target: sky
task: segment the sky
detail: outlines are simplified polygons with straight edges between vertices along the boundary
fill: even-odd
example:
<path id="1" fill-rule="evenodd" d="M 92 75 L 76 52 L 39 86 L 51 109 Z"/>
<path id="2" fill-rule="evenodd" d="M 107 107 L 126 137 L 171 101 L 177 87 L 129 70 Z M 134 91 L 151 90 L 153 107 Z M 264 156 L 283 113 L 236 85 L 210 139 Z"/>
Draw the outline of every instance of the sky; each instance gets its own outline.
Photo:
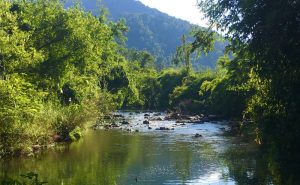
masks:
<path id="1" fill-rule="evenodd" d="M 207 27 L 207 21 L 203 20 L 203 15 L 197 7 L 196 4 L 197 4 L 197 0 L 138 0 L 140 1 L 146 5 L 152 8 L 155 8 L 163 12 L 181 19 L 186 20 L 194 24 Z"/>

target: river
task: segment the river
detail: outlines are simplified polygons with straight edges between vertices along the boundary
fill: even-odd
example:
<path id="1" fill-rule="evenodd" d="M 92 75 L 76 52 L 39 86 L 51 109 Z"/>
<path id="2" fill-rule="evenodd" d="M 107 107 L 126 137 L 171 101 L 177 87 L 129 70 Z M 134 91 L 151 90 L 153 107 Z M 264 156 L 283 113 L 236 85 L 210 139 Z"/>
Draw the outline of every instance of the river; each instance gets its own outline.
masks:
<path id="1" fill-rule="evenodd" d="M 265 162 L 260 159 L 256 147 L 253 143 L 244 142 L 239 137 L 227 136 L 224 134 L 229 128 L 225 122 L 205 122 L 201 124 L 176 124 L 175 121 L 151 121 L 149 126 L 142 124 L 144 117 L 144 113 L 122 113 L 130 123 L 127 127 L 133 128 L 134 132 L 130 132 L 118 129 L 106 130 L 89 130 L 84 134 L 84 138 L 77 142 L 66 145 L 59 145 L 35 157 L 13 159 L 0 161 L 0 177 L 17 177 L 28 172 L 34 172 L 39 174 L 40 179 L 54 185 L 157 185 L 163 184 L 168 185 L 184 184 L 187 185 L 218 185 L 249 184 L 273 184 L 270 176 L 265 168 Z M 156 130 L 155 128 L 163 127 L 175 128 L 173 130 Z M 201 137 L 194 137 L 197 132 Z M 149 129 L 150 125 L 153 129 Z"/>

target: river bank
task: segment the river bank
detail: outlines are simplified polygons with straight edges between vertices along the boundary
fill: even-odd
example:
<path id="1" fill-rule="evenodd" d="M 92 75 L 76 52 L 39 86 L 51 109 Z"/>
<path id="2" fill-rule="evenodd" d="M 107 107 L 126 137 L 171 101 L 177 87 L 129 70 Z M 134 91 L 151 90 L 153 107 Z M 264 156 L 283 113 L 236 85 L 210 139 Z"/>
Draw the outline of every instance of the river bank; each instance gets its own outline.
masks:
<path id="1" fill-rule="evenodd" d="M 71 143 L 56 146 L 51 150 L 44 151 L 42 155 L 38 155 L 30 158 L 21 158 L 9 160 L 1 160 L 0 178 L 13 177 L 18 178 L 19 175 L 32 171 L 39 175 L 41 180 L 46 181 L 50 184 L 59 184 L 63 183 L 68 185 L 75 184 L 138 184 L 203 184 L 235 184 L 239 180 L 230 172 L 239 165 L 230 160 L 233 155 L 238 160 L 252 161 L 255 157 L 256 148 L 248 143 L 241 141 L 238 137 L 226 136 L 226 131 L 230 129 L 226 122 L 182 123 L 175 120 L 160 120 L 157 118 L 164 118 L 168 115 L 164 113 L 119 112 L 114 114 L 120 120 L 116 122 L 120 127 L 108 128 L 103 127 L 95 130 L 89 129 L 84 134 L 84 139 Z M 252 173 L 253 163 L 247 163 L 244 172 Z M 251 177 L 243 176 L 243 180 L 249 181 L 257 176 Z M 145 120 L 149 120 L 149 124 L 143 124 Z M 125 120 L 130 124 L 121 124 Z M 161 127 L 169 128 L 171 129 L 161 129 Z M 198 133 L 199 137 L 195 137 Z"/>

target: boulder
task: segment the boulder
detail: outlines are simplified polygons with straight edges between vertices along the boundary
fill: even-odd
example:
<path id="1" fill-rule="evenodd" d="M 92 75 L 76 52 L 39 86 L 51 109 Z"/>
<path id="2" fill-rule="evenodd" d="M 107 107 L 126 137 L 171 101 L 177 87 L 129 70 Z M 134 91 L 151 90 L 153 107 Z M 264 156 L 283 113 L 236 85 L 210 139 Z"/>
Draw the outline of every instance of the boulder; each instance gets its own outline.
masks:
<path id="1" fill-rule="evenodd" d="M 120 126 L 115 123 L 112 123 L 111 126 L 112 127 L 116 128 Z"/>
<path id="2" fill-rule="evenodd" d="M 163 119 L 159 117 L 153 117 L 148 120 L 152 121 L 162 121 Z"/>
<path id="3" fill-rule="evenodd" d="M 147 124 L 147 125 L 151 123 L 147 120 L 145 120 L 144 119 L 143 124 Z"/>
<path id="4" fill-rule="evenodd" d="M 179 118 L 182 120 L 192 120 L 192 117 L 188 115 L 179 115 Z"/>
<path id="5" fill-rule="evenodd" d="M 194 137 L 197 138 L 203 137 L 201 134 L 197 133 L 196 133 Z"/>
<path id="6" fill-rule="evenodd" d="M 176 123 L 184 124 L 187 123 L 191 123 L 191 121 L 189 120 L 176 120 Z"/>
<path id="7" fill-rule="evenodd" d="M 164 127 L 158 127 L 160 128 L 156 128 L 156 130 L 170 130 L 170 128 Z"/>
<path id="8" fill-rule="evenodd" d="M 124 120 L 120 123 L 123 125 L 128 125 L 131 124 L 127 121 Z"/>
<path id="9" fill-rule="evenodd" d="M 115 118 L 123 118 L 125 116 L 118 114 L 112 116 Z"/>
<path id="10" fill-rule="evenodd" d="M 53 136 L 53 141 L 56 142 L 63 142 L 64 138 L 61 136 L 57 134 Z"/>
<path id="11" fill-rule="evenodd" d="M 180 115 L 177 113 L 171 113 L 167 115 L 166 114 L 165 120 L 173 120 L 180 119 Z"/>

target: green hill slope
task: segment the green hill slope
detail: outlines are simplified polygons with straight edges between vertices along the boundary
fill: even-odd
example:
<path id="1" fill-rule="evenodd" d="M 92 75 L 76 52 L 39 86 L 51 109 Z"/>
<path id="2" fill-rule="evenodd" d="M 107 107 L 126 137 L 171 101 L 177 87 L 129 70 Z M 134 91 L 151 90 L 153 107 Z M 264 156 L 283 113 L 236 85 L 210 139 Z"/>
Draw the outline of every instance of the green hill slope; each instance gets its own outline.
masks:
<path id="1" fill-rule="evenodd" d="M 173 56 L 176 51 L 176 47 L 181 43 L 180 39 L 183 34 L 188 34 L 193 26 L 193 25 L 186 21 L 175 18 L 152 8 L 146 6 L 140 2 L 135 0 L 102 0 L 100 4 L 95 0 L 86 0 L 81 2 L 87 11 L 91 11 L 96 14 L 99 13 L 100 6 L 106 7 L 109 11 L 109 18 L 113 20 L 117 20 L 125 17 L 127 26 L 129 27 L 129 31 L 127 35 L 128 39 L 126 43 L 128 48 L 134 48 L 138 50 L 146 50 L 157 57 L 157 65 L 160 67 L 164 67 L 172 65 L 171 62 Z M 195 61 L 193 65 L 196 69 L 209 67 L 214 69 L 218 57 L 223 55 L 223 51 L 225 47 L 225 43 L 217 42 L 215 46 L 215 50 L 206 56 L 202 56 L 199 61 Z"/>

